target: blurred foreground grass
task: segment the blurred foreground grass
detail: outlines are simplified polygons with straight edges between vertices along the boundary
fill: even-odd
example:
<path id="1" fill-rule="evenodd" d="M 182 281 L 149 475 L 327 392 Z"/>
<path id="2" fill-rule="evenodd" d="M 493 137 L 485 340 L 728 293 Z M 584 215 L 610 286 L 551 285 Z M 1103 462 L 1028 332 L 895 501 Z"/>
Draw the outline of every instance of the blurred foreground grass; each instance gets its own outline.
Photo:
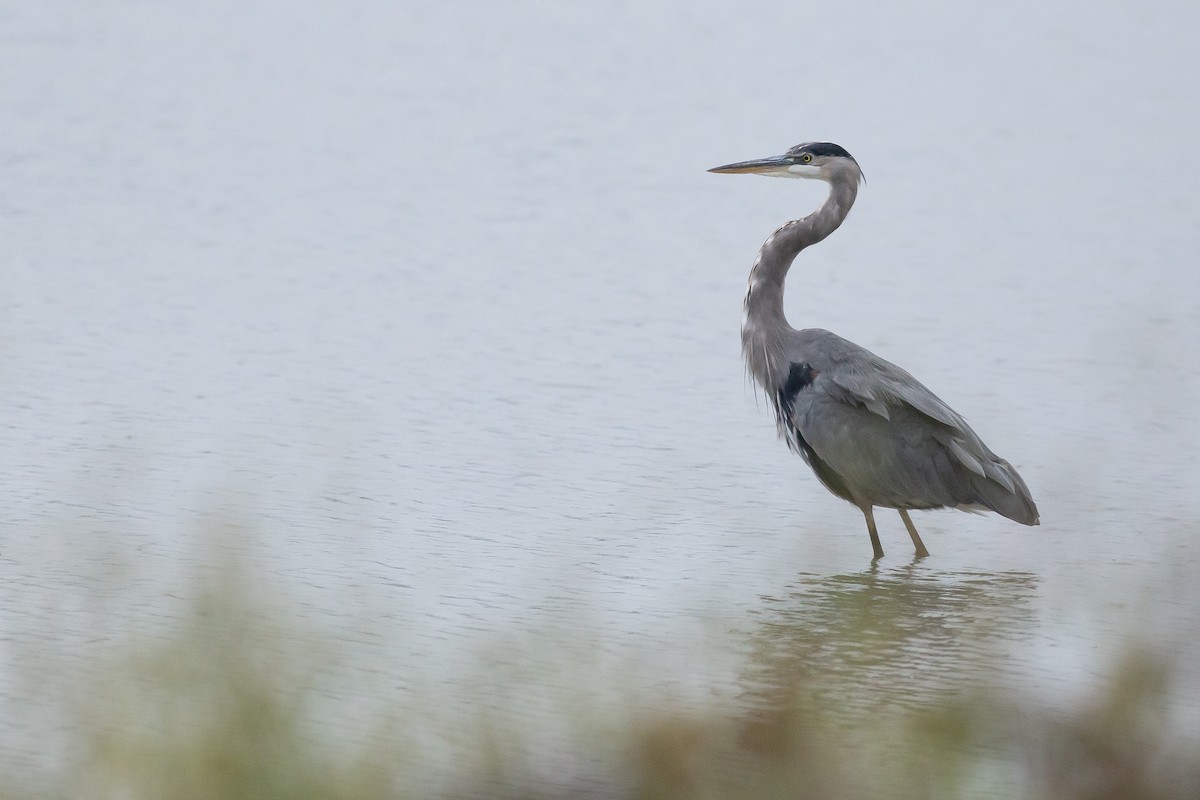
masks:
<path id="1" fill-rule="evenodd" d="M 751 708 L 629 707 L 589 724 L 594 708 L 567 699 L 556 712 L 570 717 L 571 741 L 552 752 L 530 745 L 548 734 L 490 718 L 481 705 L 478 719 L 459 720 L 471 730 L 440 739 L 452 752 L 453 774 L 434 777 L 428 768 L 432 721 L 418 706 L 390 710 L 385 699 L 350 734 L 324 678 L 338 670 L 341 656 L 331 636 L 305 626 L 286 598 L 264 589 L 261 577 L 233 562 L 220 562 L 205 571 L 161 635 L 136 635 L 78 677 L 72 695 L 77 717 L 69 728 L 66 760 L 50 794 L 65 797 L 186 800 L 425 797 L 677 799 L 681 798 L 1056 798 L 1200 798 L 1200 748 L 1169 733 L 1171 666 L 1146 649 L 1131 648 L 1104 689 L 1068 713 L 987 688 L 885 713 L 851 714 L 813 677 L 803 673 L 771 676 L 776 691 L 756 698 Z M 837 636 L 854 637 L 865 609 L 848 605 Z M 484 691 L 505 691 L 489 663 L 478 665 Z M 10 771 L 4 797 L 47 796 L 19 787 Z M 542 715 L 533 715 L 523 724 L 556 730 Z M 794 670 L 785 660 L 773 668 Z"/>

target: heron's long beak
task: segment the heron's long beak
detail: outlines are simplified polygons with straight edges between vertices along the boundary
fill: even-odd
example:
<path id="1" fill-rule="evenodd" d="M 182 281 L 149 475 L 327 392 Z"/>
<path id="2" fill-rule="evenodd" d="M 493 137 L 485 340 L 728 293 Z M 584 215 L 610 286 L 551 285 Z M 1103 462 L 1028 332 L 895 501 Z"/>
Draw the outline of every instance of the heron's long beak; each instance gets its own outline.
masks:
<path id="1" fill-rule="evenodd" d="M 734 174 L 742 173 L 772 175 L 786 175 L 790 177 L 795 177 L 790 174 L 789 167 L 793 166 L 793 162 L 785 156 L 780 155 L 771 157 L 734 163 L 708 169 L 711 173 Z"/>

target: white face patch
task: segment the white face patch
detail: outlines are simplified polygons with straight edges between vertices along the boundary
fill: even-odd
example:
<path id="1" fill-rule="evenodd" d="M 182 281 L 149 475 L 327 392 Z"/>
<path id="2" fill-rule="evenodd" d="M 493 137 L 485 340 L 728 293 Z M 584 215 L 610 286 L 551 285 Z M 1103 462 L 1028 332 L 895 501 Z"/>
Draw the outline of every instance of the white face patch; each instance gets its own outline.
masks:
<path id="1" fill-rule="evenodd" d="M 818 166 L 811 164 L 793 164 L 786 167 L 790 177 L 815 179 L 820 178 L 821 170 Z"/>

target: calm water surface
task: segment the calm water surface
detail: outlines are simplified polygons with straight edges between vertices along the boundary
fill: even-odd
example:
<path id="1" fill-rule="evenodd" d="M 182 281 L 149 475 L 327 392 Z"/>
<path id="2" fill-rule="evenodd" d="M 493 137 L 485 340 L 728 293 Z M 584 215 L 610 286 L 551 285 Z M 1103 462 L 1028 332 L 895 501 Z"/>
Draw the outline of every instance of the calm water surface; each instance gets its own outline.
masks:
<path id="1" fill-rule="evenodd" d="M 511 656 L 537 687 L 561 682 L 558 630 L 585 631 L 597 689 L 643 697 L 752 699 L 780 674 L 817 669 L 846 697 L 902 705 L 992 682 L 1062 698 L 1096 684 L 1133 631 L 1193 664 L 1200 611 L 1195 487 L 1200 484 L 1199 159 L 1193 35 L 1200 13 L 1191 3 L 1023 3 L 987 8 L 701 4 L 476 4 L 134 3 L 0 5 L 0 227 L 5 241 L 0 299 L 1 708 L 16 760 L 42 749 L 33 739 L 61 723 L 26 683 L 29 653 L 53 652 L 61 667 L 85 673 L 95 650 L 171 624 L 214 528 L 242 525 L 245 560 L 300 598 L 294 612 L 347 644 L 390 654 L 377 679 L 390 690 L 437 687 L 445 704 L 470 696 L 464 677 L 498 641 L 545 636 L 548 663 Z M 1041 528 L 957 513 L 923 513 L 917 521 L 934 556 L 916 564 L 897 515 L 880 514 L 887 558 L 874 568 L 859 512 L 828 494 L 775 437 L 770 413 L 745 380 L 737 342 L 745 275 L 763 237 L 823 200 L 819 185 L 706 175 L 707 166 L 774 153 L 809 138 L 837 140 L 857 156 L 869 179 L 844 229 L 800 258 L 787 287 L 792 324 L 830 328 L 905 366 L 967 417 L 989 444 L 1020 468 L 1042 510 Z M 1200 727 L 1194 693 L 1182 692 L 1180 721 Z"/>

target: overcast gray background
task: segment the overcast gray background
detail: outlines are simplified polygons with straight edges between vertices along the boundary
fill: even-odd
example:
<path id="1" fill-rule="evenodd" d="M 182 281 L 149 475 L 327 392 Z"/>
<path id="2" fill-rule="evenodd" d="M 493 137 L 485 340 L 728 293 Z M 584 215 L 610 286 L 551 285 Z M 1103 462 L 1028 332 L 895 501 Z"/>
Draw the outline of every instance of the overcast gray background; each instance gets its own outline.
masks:
<path id="1" fill-rule="evenodd" d="M 33 726 L 11 678 L 23 650 L 54 644 L 70 660 L 171 619 L 178 582 L 198 561 L 205 530 L 232 520 L 254 535 L 246 557 L 306 596 L 297 614 L 321 620 L 351 642 L 380 621 L 404 633 L 395 670 L 428 673 L 447 686 L 480 637 L 579 619 L 613 662 L 644 664 L 639 691 L 736 696 L 761 614 L 798 641 L 817 635 L 822 609 L 850 585 L 882 586 L 883 600 L 926 620 L 888 668 L 892 679 L 965 680 L 953 637 L 965 623 L 993 625 L 1016 681 L 1051 694 L 1090 682 L 1133 627 L 1184 655 L 1196 623 L 1200 320 L 1196 266 L 1200 210 L 1196 41 L 1200 7 L 1188 2 L 780 3 L 110 2 L 0 3 L 0 569 L 0 632 L 5 643 L 7 726 Z M 738 335 L 745 278 L 759 243 L 780 223 L 807 213 L 824 199 L 820 185 L 705 174 L 712 165 L 773 154 L 804 140 L 834 140 L 856 155 L 868 179 L 844 228 L 800 258 L 788 282 L 788 315 L 796 327 L 827 327 L 904 366 L 967 417 L 992 448 L 1018 466 L 1041 508 L 1042 527 L 949 512 L 916 515 L 932 557 L 915 566 L 898 517 L 879 515 L 887 558 L 873 574 L 860 513 L 827 493 L 782 442 L 742 371 Z M 735 631 L 731 644 L 714 646 L 712 630 Z"/>

